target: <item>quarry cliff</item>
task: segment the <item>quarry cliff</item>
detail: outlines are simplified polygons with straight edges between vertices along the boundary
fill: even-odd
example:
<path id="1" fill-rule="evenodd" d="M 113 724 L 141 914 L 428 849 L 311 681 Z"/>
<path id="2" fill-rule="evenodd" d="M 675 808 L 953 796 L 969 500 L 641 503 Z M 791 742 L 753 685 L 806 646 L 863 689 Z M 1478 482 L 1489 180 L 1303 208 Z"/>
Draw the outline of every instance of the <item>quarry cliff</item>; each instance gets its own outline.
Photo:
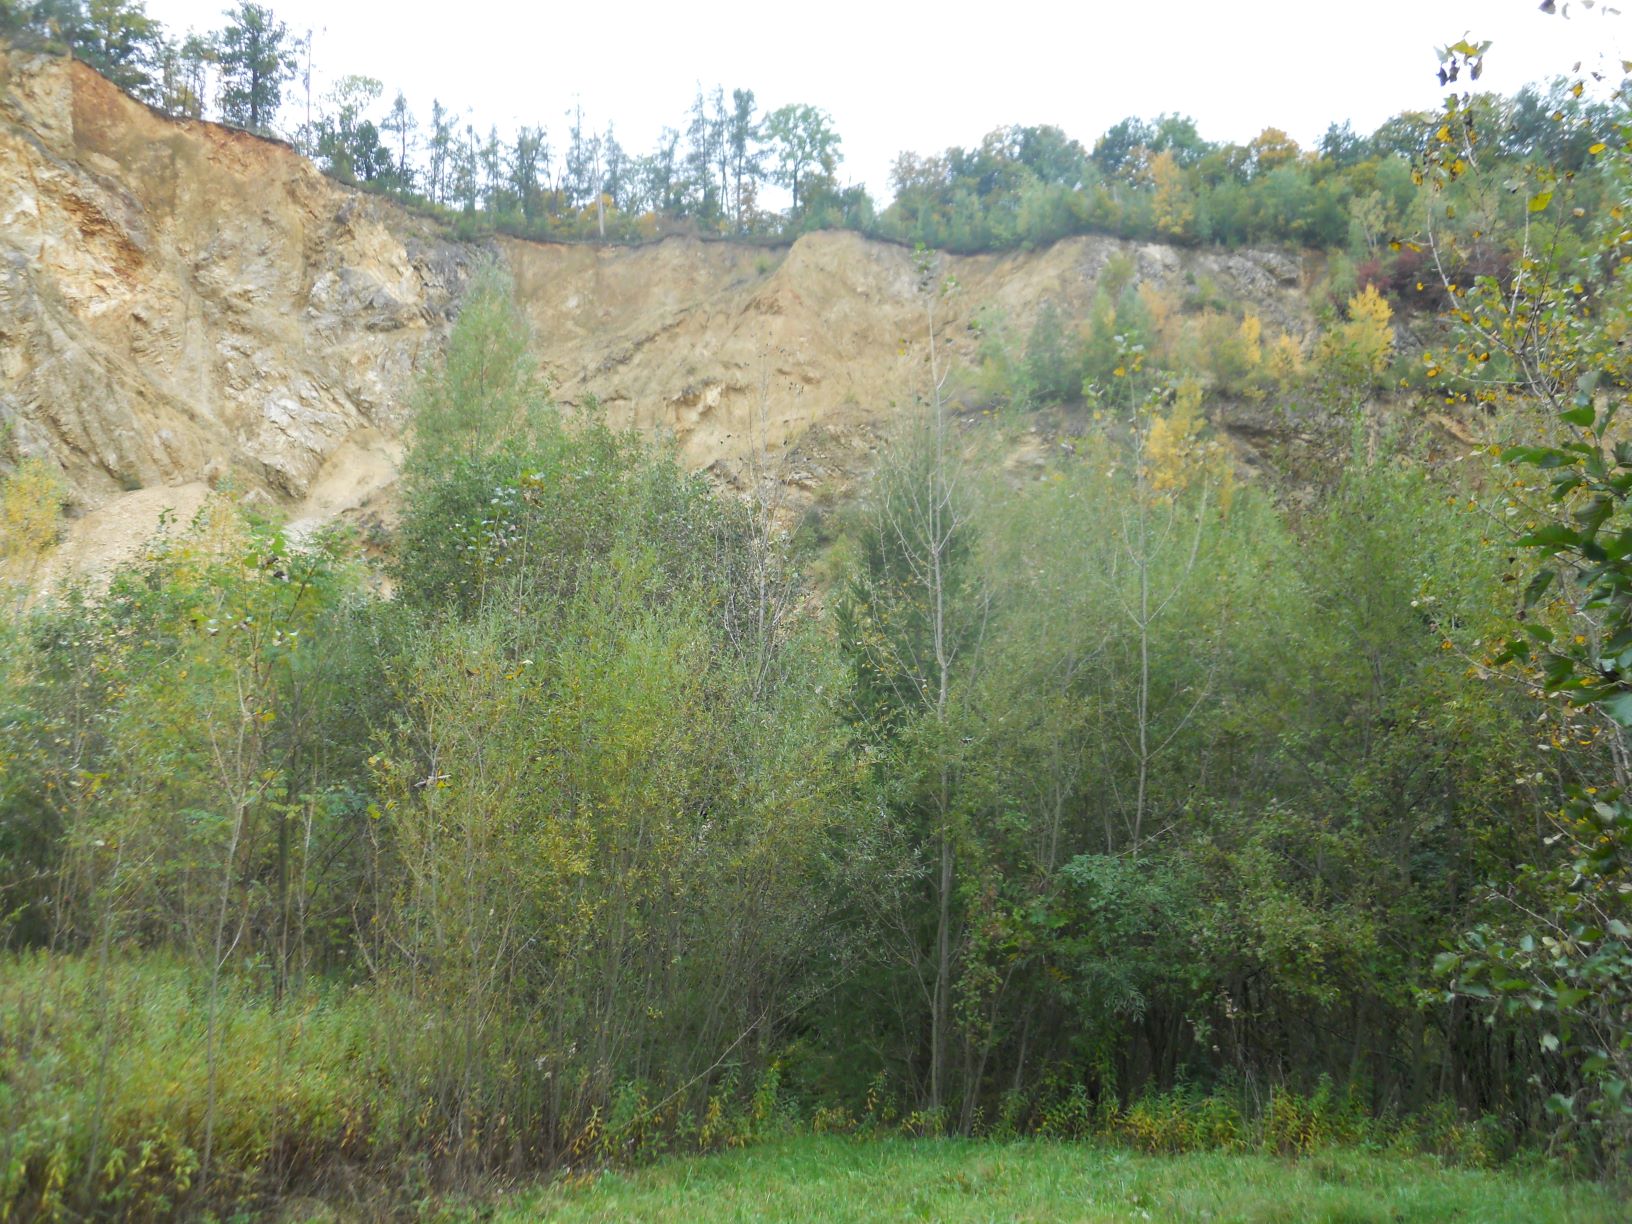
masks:
<path id="1" fill-rule="evenodd" d="M 388 515 L 416 374 L 443 346 L 474 266 L 495 257 L 509 269 L 557 401 L 599 401 L 611 421 L 671 439 L 687 466 L 738 488 L 755 454 L 771 454 L 795 501 L 842 493 L 867 472 L 892 411 L 924 389 L 925 302 L 915 252 L 845 232 L 815 233 L 778 248 L 674 236 L 637 247 L 456 240 L 434 221 L 327 178 L 291 147 L 213 123 L 163 117 L 72 60 L 0 49 L 0 455 L 49 457 L 69 485 L 71 520 L 58 566 L 93 573 L 134 550 L 167 510 L 185 517 L 223 482 L 305 524 Z M 978 319 L 1007 318 L 1021 335 L 1045 302 L 1069 319 L 1085 317 L 1107 264 L 1119 258 L 1137 280 L 1180 291 L 1198 283 L 1293 333 L 1309 328 L 1305 262 L 1283 252 L 1188 249 L 1079 236 L 1030 253 L 938 257 L 937 272 L 959 286 L 939 309 L 955 364 L 972 365 Z"/>

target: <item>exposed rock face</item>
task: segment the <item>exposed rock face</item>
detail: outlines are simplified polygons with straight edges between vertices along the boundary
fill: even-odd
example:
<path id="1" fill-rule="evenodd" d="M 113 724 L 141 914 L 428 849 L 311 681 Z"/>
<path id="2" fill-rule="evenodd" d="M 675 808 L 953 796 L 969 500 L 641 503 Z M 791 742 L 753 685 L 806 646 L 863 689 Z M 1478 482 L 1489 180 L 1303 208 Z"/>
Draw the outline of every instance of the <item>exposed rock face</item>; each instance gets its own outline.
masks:
<path id="1" fill-rule="evenodd" d="M 511 243 L 502 246 L 560 398 L 569 402 L 593 394 L 615 421 L 673 437 L 690 466 L 739 482 L 755 448 L 792 459 L 780 468 L 798 486 L 810 478 L 843 480 L 866 468 L 866 452 L 893 408 L 926 390 L 926 301 L 914 252 L 849 233 L 808 234 L 784 253 L 674 239 L 641 249 Z M 1118 255 L 1132 264 L 1132 280 L 1170 289 L 1180 298 L 1203 281 L 1226 300 L 1249 301 L 1268 324 L 1303 331 L 1307 325 L 1302 261 L 1278 252 L 1188 251 L 1103 237 L 1078 237 L 1034 253 L 939 257 L 935 277 L 952 277 L 958 290 L 937 304 L 937 327 L 954 366 L 971 366 L 977 339 L 970 325 L 983 314 L 1008 318 L 1023 339 L 1043 302 L 1052 302 L 1066 320 L 1087 317 L 1106 266 Z"/>
<path id="2" fill-rule="evenodd" d="M 179 487 L 233 476 L 243 486 L 289 504 L 304 500 L 342 444 L 364 429 L 394 437 L 403 422 L 402 396 L 417 362 L 442 342 L 471 252 L 420 233 L 394 208 L 337 188 L 288 148 L 213 124 L 177 122 L 152 113 L 78 63 L 0 53 L 0 418 L 23 451 L 53 456 L 69 480 L 78 512 L 97 511 L 132 489 L 149 492 L 129 508 L 141 520 L 156 487 Z"/>
<path id="3" fill-rule="evenodd" d="M 21 451 L 54 458 L 72 487 L 77 522 L 65 550 L 70 564 L 102 565 L 148 533 L 160 508 L 194 504 L 203 488 L 225 480 L 286 507 L 294 520 L 320 521 L 388 501 L 415 371 L 443 345 L 472 264 L 487 251 L 451 241 L 400 208 L 329 181 L 289 147 L 214 124 L 163 118 L 79 64 L 0 48 L 0 421 Z M 599 399 L 612 421 L 672 436 L 687 464 L 739 485 L 754 456 L 767 456 L 795 490 L 842 484 L 864 469 L 891 405 L 908 401 L 924 386 L 925 302 L 913 253 L 846 233 L 808 235 L 784 252 L 678 238 L 635 249 L 496 241 L 489 249 L 508 263 L 560 400 Z M 1303 268 L 1297 258 L 1262 252 L 1193 252 L 1092 237 L 1067 240 L 1043 252 L 940 260 L 961 288 L 940 310 L 954 360 L 973 351 L 969 322 L 984 308 L 1000 309 L 1022 333 L 1046 299 L 1071 318 L 1085 313 L 1108 260 L 1125 252 L 1141 278 L 1182 291 L 1203 277 L 1225 298 L 1250 300 L 1269 323 L 1301 325 Z"/>

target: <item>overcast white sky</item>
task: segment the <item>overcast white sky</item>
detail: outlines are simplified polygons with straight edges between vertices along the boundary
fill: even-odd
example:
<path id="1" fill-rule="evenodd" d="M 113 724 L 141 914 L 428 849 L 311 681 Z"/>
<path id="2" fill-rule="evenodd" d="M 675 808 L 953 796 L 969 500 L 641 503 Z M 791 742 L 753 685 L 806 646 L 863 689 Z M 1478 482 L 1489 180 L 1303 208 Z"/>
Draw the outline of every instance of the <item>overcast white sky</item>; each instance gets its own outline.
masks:
<path id="1" fill-rule="evenodd" d="M 1570 6 L 1571 20 L 1541 15 L 1536 0 L 1083 0 L 1059 4 L 944 1 L 936 4 L 718 0 L 705 4 L 531 4 L 502 0 L 275 0 L 270 6 L 296 32 L 314 31 L 316 91 L 336 76 L 359 72 L 404 90 L 416 115 L 428 114 L 432 97 L 486 125 L 543 124 L 559 150 L 567 111 L 579 98 L 592 127 L 615 121 L 620 142 L 632 152 L 647 152 L 664 124 L 681 127 L 697 85 L 753 88 L 763 108 L 804 101 L 827 109 L 843 139 L 842 181 L 864 181 L 881 204 L 889 197 L 888 174 L 896 153 L 972 145 L 995 126 L 1055 124 L 1086 145 L 1120 117 L 1172 111 L 1191 114 L 1209 140 L 1245 140 L 1272 124 L 1311 144 L 1331 121 L 1348 119 L 1363 133 L 1398 111 L 1438 105 L 1435 47 L 1468 35 L 1495 41 L 1480 87 L 1505 91 L 1570 71 L 1574 62 L 1632 58 L 1629 18 Z M 147 10 L 176 33 L 220 27 L 224 0 L 148 0 Z"/>

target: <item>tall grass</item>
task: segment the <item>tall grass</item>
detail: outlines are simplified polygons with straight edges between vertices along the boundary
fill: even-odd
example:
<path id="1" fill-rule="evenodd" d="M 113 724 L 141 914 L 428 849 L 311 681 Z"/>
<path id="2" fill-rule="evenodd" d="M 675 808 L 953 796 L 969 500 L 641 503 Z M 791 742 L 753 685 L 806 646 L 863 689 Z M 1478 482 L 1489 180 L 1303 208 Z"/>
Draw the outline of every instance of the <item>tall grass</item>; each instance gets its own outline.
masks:
<path id="1" fill-rule="evenodd" d="M 112 1217 L 145 1220 L 267 1208 L 285 1196 L 308 1195 L 405 1207 L 435 1193 L 479 1187 L 485 1175 L 626 1167 L 685 1153 L 785 1146 L 815 1130 L 834 1143 L 866 1138 L 893 1152 L 901 1135 L 935 1135 L 932 1118 L 898 1108 L 880 1080 L 853 1111 L 835 1102 L 812 1111 L 784 1090 L 775 1059 L 757 1079 L 732 1066 L 701 1087 L 701 1108 L 663 1082 L 621 1081 L 566 1141 L 549 1133 L 540 1074 L 512 1057 L 526 1036 L 507 1027 L 471 1056 L 468 1097 L 455 1115 L 441 1098 L 451 1019 L 385 987 L 318 983 L 281 997 L 251 971 L 224 977 L 216 1001 L 217 1076 L 210 1180 L 201 1182 L 203 1148 L 211 1114 L 206 1033 L 209 978 L 201 967 L 161 956 L 69 957 L 40 953 L 0 959 L 0 1220 Z M 978 1120 L 984 1144 L 933 1146 L 979 1164 L 1024 1136 L 1066 1144 L 1094 1162 L 1113 1149 L 1135 1154 L 1240 1159 L 1245 1170 L 1261 1157 L 1412 1162 L 1430 1153 L 1435 1167 L 1492 1165 L 1508 1154 L 1495 1127 L 1451 1113 L 1378 1120 L 1352 1094 L 1324 1085 L 1309 1095 L 1277 1091 L 1255 1106 L 1244 1095 L 1187 1089 L 1125 1101 L 1091 1100 L 1081 1086 L 1058 1085 L 1050 1092 L 1007 1100 L 998 1115 Z M 1025 1150 L 1057 1153 L 1046 1141 Z"/>
<path id="2" fill-rule="evenodd" d="M 516 1058 L 529 1036 L 520 1022 L 498 1021 L 474 1050 L 459 1046 L 460 1016 L 389 987 L 316 983 L 278 997 L 265 973 L 226 974 L 215 989 L 215 1080 L 212 1104 L 208 1030 L 212 981 L 206 968 L 167 956 L 130 953 L 108 959 L 33 953 L 0 957 L 0 1221 L 104 1217 L 145 1220 L 258 1210 L 292 1194 L 406 1207 L 431 1193 L 480 1185 L 487 1175 L 545 1171 L 562 1163 L 593 1167 L 648 1161 L 662 1154 L 735 1147 L 791 1127 L 774 1072 L 751 1082 L 732 1068 L 698 1085 L 628 1080 L 586 1102 L 586 1121 L 563 1136 L 551 1128 L 550 1070 Z M 451 1106 L 445 1089 L 453 1073 L 464 1089 Z M 211 1149 L 209 1179 L 203 1178 L 206 1141 Z"/>
<path id="3" fill-rule="evenodd" d="M 0 1166 L 0 1219 L 75 1218 L 88 1214 L 150 1219 L 203 1208 L 253 1203 L 301 1186 L 315 1188 L 362 1166 L 382 1167 L 402 1152 L 414 1129 L 405 1098 L 395 1091 L 377 995 L 338 988 L 314 988 L 278 1001 L 252 983 L 230 977 L 222 983 L 217 1008 L 218 1076 L 210 1186 L 202 1197 L 197 1182 L 210 1111 L 205 1038 L 207 980 L 196 968 L 165 958 L 124 959 L 101 968 L 95 960 L 33 955 L 0 959 Z"/>

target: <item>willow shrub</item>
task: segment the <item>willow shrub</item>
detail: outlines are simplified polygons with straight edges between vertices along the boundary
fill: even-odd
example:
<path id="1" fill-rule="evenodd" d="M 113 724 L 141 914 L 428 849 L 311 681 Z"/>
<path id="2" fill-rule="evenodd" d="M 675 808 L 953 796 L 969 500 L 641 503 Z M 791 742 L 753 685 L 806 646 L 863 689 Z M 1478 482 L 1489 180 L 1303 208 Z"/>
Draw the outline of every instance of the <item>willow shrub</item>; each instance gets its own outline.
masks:
<path id="1" fill-rule="evenodd" d="M 445 1052 L 431 1093 L 451 1135 L 469 1131 L 482 1077 L 502 1074 L 500 1107 L 543 1153 L 563 1151 L 604 1120 L 619 1084 L 644 1085 L 654 1114 L 678 1100 L 700 1112 L 725 1073 L 755 1068 L 787 1020 L 833 971 L 842 940 L 832 928 L 834 871 L 855 813 L 826 690 L 822 652 L 809 642 L 787 641 L 769 678 L 721 627 L 708 591 L 678 589 L 652 549 L 624 540 L 566 596 L 499 603 L 490 613 L 429 628 L 410 652 L 399 680 L 410 712 L 401 731 L 379 758 L 382 820 L 403 872 L 399 902 L 389 915 L 394 972 L 418 1000 Z"/>

